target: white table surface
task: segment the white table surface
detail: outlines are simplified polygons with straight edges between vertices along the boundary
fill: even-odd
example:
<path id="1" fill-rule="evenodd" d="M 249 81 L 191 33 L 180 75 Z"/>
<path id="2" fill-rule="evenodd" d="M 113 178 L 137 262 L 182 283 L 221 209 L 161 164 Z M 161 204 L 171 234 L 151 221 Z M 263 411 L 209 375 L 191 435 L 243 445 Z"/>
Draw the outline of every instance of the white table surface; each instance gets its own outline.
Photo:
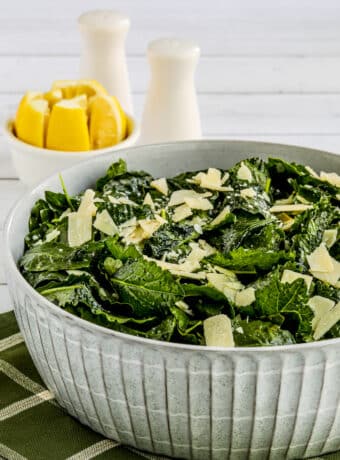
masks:
<path id="1" fill-rule="evenodd" d="M 141 112 L 148 80 L 148 68 L 144 53 L 149 40 L 162 36 L 180 36 L 194 39 L 201 45 L 202 55 L 197 74 L 197 85 L 204 135 L 208 137 L 250 139 L 304 145 L 340 153 L 340 2 L 336 0 L 237 0 L 215 0 L 211 3 L 204 0 L 115 0 L 100 0 L 96 2 L 89 0 L 29 0 L 0 1 L 0 109 L 2 115 L 8 112 L 8 106 L 16 106 L 24 91 L 46 89 L 54 79 L 77 78 L 80 44 L 76 21 L 81 12 L 93 8 L 116 8 L 130 14 L 132 25 L 127 44 L 128 61 L 137 117 Z M 3 228 L 5 217 L 12 205 L 25 191 L 12 166 L 7 148 L 0 136 L 0 233 Z M 11 308 L 3 265 L 2 234 L 0 234 L 0 312 Z"/>

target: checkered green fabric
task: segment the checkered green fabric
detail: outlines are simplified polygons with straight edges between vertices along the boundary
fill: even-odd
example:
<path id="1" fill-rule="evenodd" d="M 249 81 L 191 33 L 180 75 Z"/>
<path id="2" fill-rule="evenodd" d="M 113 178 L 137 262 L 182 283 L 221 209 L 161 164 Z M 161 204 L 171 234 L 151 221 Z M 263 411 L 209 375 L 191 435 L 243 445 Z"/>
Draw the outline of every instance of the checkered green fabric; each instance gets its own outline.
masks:
<path id="1" fill-rule="evenodd" d="M 100 459 L 135 460 L 142 459 L 157 460 L 166 459 L 136 451 L 122 446 L 118 443 L 104 438 L 78 422 L 64 411 L 55 400 L 53 394 L 47 390 L 33 364 L 18 328 L 14 314 L 11 312 L 0 315 L 0 458 L 12 460 L 59 460 L 68 459 L 77 460 Z M 322 457 L 322 460 L 340 460 L 340 453 Z"/>
<path id="2" fill-rule="evenodd" d="M 86 460 L 94 458 L 102 460 L 110 459 L 125 460 L 151 459 L 156 460 L 160 458 L 123 447 L 116 442 L 104 438 L 78 422 L 64 411 L 58 404 L 51 393 L 47 390 L 33 364 L 18 328 L 14 314 L 12 312 L 0 315 L 0 458 L 15 460 L 31 459 L 36 460 Z"/>

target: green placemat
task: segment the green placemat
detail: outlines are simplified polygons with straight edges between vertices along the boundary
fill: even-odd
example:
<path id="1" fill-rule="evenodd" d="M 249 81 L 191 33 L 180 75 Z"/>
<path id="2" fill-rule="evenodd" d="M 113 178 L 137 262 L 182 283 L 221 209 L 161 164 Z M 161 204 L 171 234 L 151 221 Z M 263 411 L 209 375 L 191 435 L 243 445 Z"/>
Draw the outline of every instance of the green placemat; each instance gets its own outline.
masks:
<path id="1" fill-rule="evenodd" d="M 133 460 L 148 459 L 158 460 L 162 458 L 142 453 L 138 453 L 100 435 L 78 422 L 61 408 L 46 388 L 34 366 L 19 330 L 13 312 L 0 315 L 0 457 L 12 460 L 61 460 L 68 459 L 76 460 L 101 459 Z"/>
<path id="2" fill-rule="evenodd" d="M 122 446 L 118 443 L 103 437 L 78 422 L 64 411 L 46 388 L 33 364 L 18 328 L 13 311 L 0 315 L 0 457 L 11 460 L 62 460 L 66 459 L 79 460 L 97 459 L 138 460 L 145 458 L 152 460 L 160 460 L 165 458 L 142 453 Z M 322 460 L 340 460 L 340 453 L 322 457 Z"/>

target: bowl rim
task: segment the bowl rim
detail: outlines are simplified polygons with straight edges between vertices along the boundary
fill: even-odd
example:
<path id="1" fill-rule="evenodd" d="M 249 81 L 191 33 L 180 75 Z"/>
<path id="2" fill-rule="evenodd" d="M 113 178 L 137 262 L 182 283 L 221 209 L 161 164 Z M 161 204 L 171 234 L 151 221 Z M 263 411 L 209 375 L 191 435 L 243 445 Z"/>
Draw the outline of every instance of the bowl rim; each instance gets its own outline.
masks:
<path id="1" fill-rule="evenodd" d="M 132 124 L 133 128 L 130 134 L 122 141 L 110 147 L 106 147 L 101 149 L 93 149 L 86 151 L 78 151 L 56 150 L 39 147 L 32 145 L 19 139 L 13 132 L 14 120 L 13 116 L 7 118 L 4 123 L 2 131 L 6 139 L 11 143 L 25 149 L 29 149 L 31 155 L 57 155 L 61 157 L 78 156 L 92 158 L 90 157 L 117 151 L 125 148 L 132 147 L 131 142 L 136 142 L 141 134 L 140 126 L 135 117 L 127 113 L 127 117 Z"/>
<path id="2" fill-rule="evenodd" d="M 50 301 L 36 291 L 23 276 L 17 265 L 10 249 L 11 231 L 12 222 L 15 220 L 17 209 L 21 206 L 21 202 L 29 196 L 35 193 L 39 189 L 44 190 L 51 178 L 56 177 L 58 174 L 53 174 L 37 185 L 31 188 L 20 198 L 16 202 L 12 207 L 5 221 L 4 231 L 5 255 L 5 263 L 8 269 L 14 271 L 18 279 L 38 302 L 50 310 L 51 313 L 77 323 L 83 329 L 115 337 L 118 339 L 150 347 L 154 346 L 176 350 L 181 350 L 213 353 L 216 352 L 224 354 L 233 353 L 260 353 L 276 352 L 308 350 L 318 348 L 323 348 L 340 343 L 340 338 L 326 339 L 304 343 L 286 344 L 286 345 L 234 347 L 211 347 L 204 345 L 197 345 L 169 342 L 137 336 L 117 331 L 98 325 L 66 311 Z M 227 142 L 231 144 L 242 143 L 246 144 L 250 142 L 256 144 L 266 145 L 274 148 L 279 146 L 310 150 L 316 153 L 324 154 L 334 157 L 338 156 L 340 162 L 340 155 L 335 153 L 296 145 L 266 142 L 259 141 L 218 139 L 201 139 L 199 140 L 191 140 L 151 144 L 152 148 L 172 146 L 174 144 L 187 145 L 199 143 L 207 143 L 222 144 Z M 136 150 L 145 148 L 147 145 L 138 145 L 123 149 L 126 151 L 132 149 Z M 79 163 L 64 169 L 68 171 L 76 170 L 79 165 Z M 96 157 L 92 157 L 84 162 L 89 163 Z M 110 152 L 105 155 L 108 157 Z"/>

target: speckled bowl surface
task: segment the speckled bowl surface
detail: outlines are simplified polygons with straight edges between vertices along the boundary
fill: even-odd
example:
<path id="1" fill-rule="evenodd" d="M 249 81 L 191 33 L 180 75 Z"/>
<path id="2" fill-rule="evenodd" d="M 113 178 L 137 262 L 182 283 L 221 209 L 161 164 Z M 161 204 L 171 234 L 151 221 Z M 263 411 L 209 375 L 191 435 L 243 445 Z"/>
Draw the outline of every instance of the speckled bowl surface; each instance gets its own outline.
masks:
<path id="1" fill-rule="evenodd" d="M 64 311 L 41 296 L 23 279 L 16 264 L 23 252 L 23 242 L 30 210 L 34 202 L 43 195 L 44 190 L 61 190 L 57 176 L 53 176 L 22 198 L 14 208 L 7 222 L 5 247 L 8 281 L 19 325 L 36 366 L 49 389 L 54 392 L 58 401 L 69 413 L 105 436 L 142 450 L 179 458 L 196 459 L 276 459 L 309 457 L 340 449 L 340 338 L 308 344 L 257 348 L 219 349 L 159 342 L 118 333 L 87 322 Z M 144 169 L 157 176 L 169 176 L 179 172 L 210 167 L 228 168 L 240 159 L 252 156 L 276 156 L 310 165 L 316 170 L 340 172 L 340 156 L 306 148 L 251 142 L 206 140 L 137 147 L 110 154 L 97 156 L 62 172 L 70 193 L 75 193 L 93 185 L 114 159 L 125 158 L 130 169 Z"/>

